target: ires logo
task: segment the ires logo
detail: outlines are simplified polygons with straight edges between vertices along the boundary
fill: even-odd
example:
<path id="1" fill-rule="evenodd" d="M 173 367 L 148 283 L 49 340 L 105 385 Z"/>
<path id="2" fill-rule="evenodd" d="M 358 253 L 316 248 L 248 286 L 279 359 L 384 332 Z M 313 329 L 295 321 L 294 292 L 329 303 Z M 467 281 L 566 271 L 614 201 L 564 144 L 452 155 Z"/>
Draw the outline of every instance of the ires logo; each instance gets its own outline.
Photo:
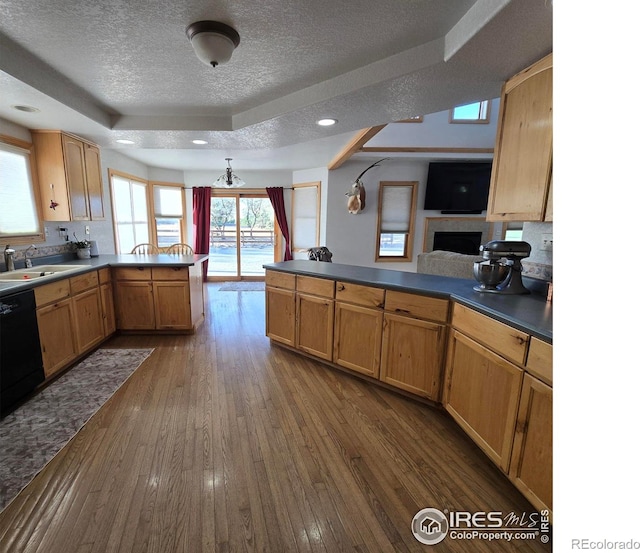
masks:
<path id="1" fill-rule="evenodd" d="M 461 540 L 478 539 L 490 541 L 497 540 L 503 540 L 507 541 L 533 539 L 539 538 L 544 543 L 549 541 L 549 525 L 548 512 L 519 513 L 511 512 L 506 513 L 499 511 L 478 512 L 456 511 L 442 511 L 432 508 L 420 510 L 413 518 L 411 527 L 415 538 L 423 544 L 434 545 L 444 540 L 447 535 L 450 539 Z"/>

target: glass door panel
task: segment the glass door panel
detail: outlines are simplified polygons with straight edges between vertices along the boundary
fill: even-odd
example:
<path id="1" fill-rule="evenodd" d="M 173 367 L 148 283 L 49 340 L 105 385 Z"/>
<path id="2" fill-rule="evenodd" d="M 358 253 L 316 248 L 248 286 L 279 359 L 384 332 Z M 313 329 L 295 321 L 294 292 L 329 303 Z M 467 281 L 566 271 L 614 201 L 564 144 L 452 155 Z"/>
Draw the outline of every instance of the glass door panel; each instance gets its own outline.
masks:
<path id="1" fill-rule="evenodd" d="M 273 262 L 275 247 L 274 215 L 270 201 L 266 196 L 248 195 L 230 195 L 228 196 L 213 196 L 211 200 L 211 230 L 209 268 L 208 275 L 214 280 L 239 280 L 243 278 L 264 279 L 263 264 Z"/>

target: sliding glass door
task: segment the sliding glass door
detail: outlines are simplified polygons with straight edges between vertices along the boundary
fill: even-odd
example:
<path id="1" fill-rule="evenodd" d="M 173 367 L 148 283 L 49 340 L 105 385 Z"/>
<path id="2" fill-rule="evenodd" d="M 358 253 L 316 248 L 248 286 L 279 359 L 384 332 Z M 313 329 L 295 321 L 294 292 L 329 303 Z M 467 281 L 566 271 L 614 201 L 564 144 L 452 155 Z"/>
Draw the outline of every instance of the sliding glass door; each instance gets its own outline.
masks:
<path id="1" fill-rule="evenodd" d="M 253 193 L 247 194 L 229 192 L 225 194 L 217 194 L 211 197 L 211 232 L 208 275 L 210 280 L 260 280 L 264 278 L 263 264 L 273 262 L 276 241 L 273 209 L 266 194 Z"/>

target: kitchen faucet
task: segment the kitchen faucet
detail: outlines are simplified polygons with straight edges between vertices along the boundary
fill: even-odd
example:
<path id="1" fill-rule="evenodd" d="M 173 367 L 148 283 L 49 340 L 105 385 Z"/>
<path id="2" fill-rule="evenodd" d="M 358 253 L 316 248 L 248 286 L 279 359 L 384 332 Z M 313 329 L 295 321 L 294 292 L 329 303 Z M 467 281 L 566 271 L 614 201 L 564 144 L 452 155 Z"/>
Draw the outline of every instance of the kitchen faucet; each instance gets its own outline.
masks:
<path id="1" fill-rule="evenodd" d="M 15 267 L 14 260 L 15 250 L 10 248 L 10 245 L 6 245 L 4 252 L 4 259 L 7 271 L 14 271 Z"/>
<path id="2" fill-rule="evenodd" d="M 28 252 L 32 249 L 37 250 L 37 247 L 33 244 L 31 244 L 25 251 L 25 267 L 28 268 L 33 268 L 32 259 L 28 257 Z"/>

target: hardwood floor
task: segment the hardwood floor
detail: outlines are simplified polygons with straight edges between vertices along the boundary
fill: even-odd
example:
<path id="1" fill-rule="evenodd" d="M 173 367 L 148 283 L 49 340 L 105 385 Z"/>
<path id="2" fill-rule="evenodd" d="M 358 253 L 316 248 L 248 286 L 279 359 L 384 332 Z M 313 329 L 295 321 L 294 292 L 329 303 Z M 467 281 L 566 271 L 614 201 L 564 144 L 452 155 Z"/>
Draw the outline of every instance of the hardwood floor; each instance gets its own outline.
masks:
<path id="1" fill-rule="evenodd" d="M 416 512 L 428 506 L 443 510 L 533 512 L 533 508 L 444 413 L 270 344 L 264 333 L 264 294 L 260 292 L 219 292 L 213 283 L 207 285 L 209 301 L 205 324 L 192 336 L 117 336 L 105 344 L 109 347 L 155 347 L 153 354 L 20 495 L 0 515 L 0 552 L 210 552 L 261 551 L 278 553 L 288 551 L 426 552 L 432 548 L 417 542 L 411 531 L 411 521 Z M 537 541 L 510 542 L 446 539 L 432 549 L 439 552 L 551 551 Z"/>

